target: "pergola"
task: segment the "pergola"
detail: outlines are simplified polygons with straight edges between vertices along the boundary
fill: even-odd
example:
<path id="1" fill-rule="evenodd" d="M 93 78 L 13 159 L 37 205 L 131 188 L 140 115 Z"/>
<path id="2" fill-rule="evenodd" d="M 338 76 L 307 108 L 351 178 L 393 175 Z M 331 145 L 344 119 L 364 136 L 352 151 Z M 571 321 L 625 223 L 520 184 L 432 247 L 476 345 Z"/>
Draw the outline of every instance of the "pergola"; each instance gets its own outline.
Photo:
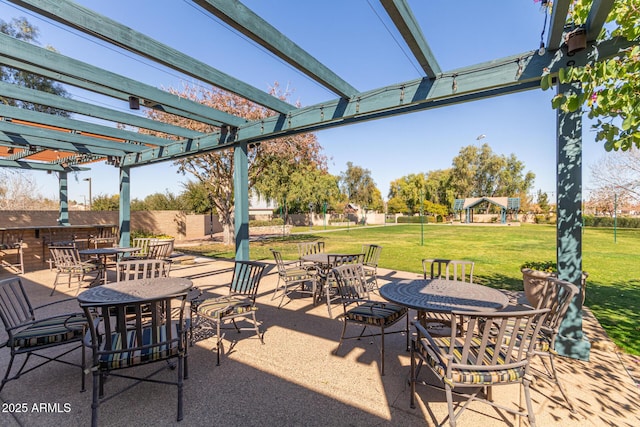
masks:
<path id="1" fill-rule="evenodd" d="M 58 173 L 60 182 L 60 224 L 68 224 L 67 173 L 85 169 L 93 162 L 106 162 L 120 169 L 120 243 L 129 242 L 130 194 L 130 168 L 192 156 L 211 151 L 234 149 L 234 162 L 236 259 L 249 259 L 247 145 L 288 135 L 313 131 L 539 88 L 544 74 L 556 75 L 559 69 L 572 64 L 581 65 L 591 58 L 606 59 L 631 44 L 623 39 L 595 43 L 615 0 L 594 0 L 586 26 L 588 48 L 569 57 L 564 43 L 565 23 L 571 0 L 555 0 L 544 52 L 530 51 L 451 71 L 441 70 L 406 0 L 379 0 L 424 73 L 420 78 L 364 92 L 360 92 L 244 5 L 234 0 L 192 0 L 196 5 L 331 91 L 335 96 L 319 104 L 298 108 L 217 69 L 117 22 L 67 0 L 7 0 L 39 15 L 128 51 L 132 54 L 200 81 L 234 93 L 274 111 L 270 117 L 255 123 L 182 98 L 144 83 L 91 65 L 82 59 L 86 52 L 78 51 L 73 58 L 0 34 L 0 64 L 43 76 L 64 84 L 126 102 L 131 106 L 158 110 L 216 126 L 217 132 L 205 134 L 87 102 L 79 101 L 0 82 L 0 96 L 69 111 L 73 119 L 0 105 L 0 166 Z M 557 254 L 560 277 L 580 286 L 582 266 L 581 179 L 581 138 L 582 112 L 566 113 L 557 111 Z M 583 338 L 580 305 L 578 297 L 569 312 L 556 346 L 562 354 L 588 359 L 590 344 Z M 167 138 L 148 136 L 126 128 L 154 130 L 166 134 Z M 556 84 L 560 93 L 580 91 L 578 84 Z M 108 124 L 98 124 L 86 118 L 96 118 Z"/>

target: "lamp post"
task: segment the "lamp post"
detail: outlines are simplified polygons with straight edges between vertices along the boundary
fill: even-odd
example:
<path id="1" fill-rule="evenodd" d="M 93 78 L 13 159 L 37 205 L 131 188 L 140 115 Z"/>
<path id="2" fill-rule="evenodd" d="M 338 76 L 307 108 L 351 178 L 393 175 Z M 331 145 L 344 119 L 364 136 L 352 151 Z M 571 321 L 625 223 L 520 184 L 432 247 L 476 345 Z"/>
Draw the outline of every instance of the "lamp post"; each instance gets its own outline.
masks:
<path id="1" fill-rule="evenodd" d="M 314 205 L 313 203 L 309 203 L 309 208 L 310 214 L 309 219 L 310 225 L 309 223 L 310 230 L 311 232 L 313 225 L 313 209 Z"/>
<path id="2" fill-rule="evenodd" d="M 420 213 L 421 233 L 421 246 L 425 245 L 424 244 L 424 224 L 423 217 L 424 219 L 423 212 L 424 207 L 423 198 L 423 193 L 421 189 L 420 194 Z"/>
<path id="3" fill-rule="evenodd" d="M 89 185 L 89 210 L 92 210 L 92 178 L 90 177 L 86 178 L 84 178 L 83 181 L 88 181 Z"/>
<path id="4" fill-rule="evenodd" d="M 327 204 L 326 200 L 323 204 L 323 214 L 324 228 L 326 231 L 327 227 L 327 221 L 326 217 L 327 209 Z"/>
<path id="5" fill-rule="evenodd" d="M 617 243 L 617 190 L 614 194 L 614 243 Z"/>

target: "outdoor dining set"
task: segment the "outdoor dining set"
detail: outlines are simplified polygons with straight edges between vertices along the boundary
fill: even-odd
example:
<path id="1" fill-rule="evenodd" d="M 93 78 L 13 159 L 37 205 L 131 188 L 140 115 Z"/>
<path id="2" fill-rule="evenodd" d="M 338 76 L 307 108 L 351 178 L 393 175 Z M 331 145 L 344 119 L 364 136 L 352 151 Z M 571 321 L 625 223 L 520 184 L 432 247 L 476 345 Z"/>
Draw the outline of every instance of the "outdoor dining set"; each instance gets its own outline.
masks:
<path id="1" fill-rule="evenodd" d="M 350 254 L 326 252 L 323 242 L 306 242 L 298 245 L 298 259 L 285 261 L 280 251 L 272 249 L 278 279 L 270 300 L 278 300 L 277 309 L 284 308 L 295 294 L 310 295 L 312 305 L 326 304 L 329 317 L 343 322 L 336 355 L 346 340 L 380 337 L 380 374 L 385 375 L 385 335 L 402 333 L 411 362 L 408 378 L 411 389 L 410 406 L 414 408 L 418 385 L 439 387 L 446 392 L 450 426 L 454 424 L 469 402 L 460 406 L 454 396 L 462 396 L 470 401 L 479 400 L 528 418 L 530 426 L 536 424 L 529 390 L 533 376 L 540 374 L 530 366 L 534 355 L 550 361 L 546 375 L 557 384 L 569 408 L 574 410 L 556 375 L 553 350 L 558 328 L 577 289 L 573 284 L 553 278 L 547 280 L 541 301 L 535 307 L 517 303 L 500 290 L 473 283 L 474 261 L 424 258 L 422 279 L 383 280 L 379 277 L 378 264 L 383 248 L 377 244 L 363 245 L 361 252 Z M 52 295 L 61 276 L 67 275 L 69 287 L 74 278 L 80 290 L 85 275 L 95 273 L 96 278 L 88 289 L 76 293 L 79 311 L 42 318 L 33 306 L 19 275 L 0 281 L 0 315 L 8 338 L 4 345 L 10 350 L 11 356 L 0 390 L 10 381 L 51 361 L 77 365 L 80 371 L 81 389 L 85 391 L 85 373 L 92 372 L 92 425 L 97 426 L 100 403 L 107 399 L 105 381 L 110 376 L 175 385 L 178 391 L 177 421 L 184 418 L 183 392 L 184 380 L 189 377 L 188 354 L 198 334 L 207 329 L 215 339 L 216 365 L 220 364 L 225 329 L 250 330 L 265 344 L 256 305 L 259 284 L 267 271 L 268 263 L 236 260 L 225 296 L 212 295 L 195 287 L 189 278 L 171 277 L 171 254 L 152 248 L 157 242 L 138 241 L 111 254 L 115 257 L 115 281 L 107 281 L 110 258 L 97 251 L 84 252 L 86 256 L 100 255 L 96 258 L 83 259 L 79 250 L 72 245 L 52 245 L 50 249 L 57 270 Z M 491 388 L 499 384 L 521 384 L 526 404 L 524 408 L 505 407 L 492 400 Z M 135 375 L 128 369 L 155 362 L 164 362 L 176 372 L 173 380 L 158 379 L 148 375 Z M 420 370 L 427 367 L 438 381 L 421 380 Z M 73 362 L 61 358 L 81 348 L 81 360 Z M 12 367 L 20 354 L 26 358 L 17 371 Z M 32 367 L 27 362 L 32 355 L 43 360 Z M 62 353 L 53 357 L 48 349 L 59 347 Z M 476 387 L 472 393 L 462 393 L 459 388 Z M 84 347 L 91 350 L 90 360 L 86 361 Z"/>

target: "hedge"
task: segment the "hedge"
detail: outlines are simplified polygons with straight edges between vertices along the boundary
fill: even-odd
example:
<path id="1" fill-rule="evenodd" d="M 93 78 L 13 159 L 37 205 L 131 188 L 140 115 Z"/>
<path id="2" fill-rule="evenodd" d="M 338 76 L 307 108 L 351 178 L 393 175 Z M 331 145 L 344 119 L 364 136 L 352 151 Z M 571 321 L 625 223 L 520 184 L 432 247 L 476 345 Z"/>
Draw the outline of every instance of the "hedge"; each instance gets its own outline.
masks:
<path id="1" fill-rule="evenodd" d="M 601 216 L 583 215 L 583 222 L 584 226 L 595 227 L 614 227 L 614 218 L 609 216 Z M 632 217 L 618 217 L 615 226 L 621 228 L 640 228 L 640 218 Z"/>
<path id="2" fill-rule="evenodd" d="M 397 217 L 397 223 L 421 223 L 421 217 L 419 216 L 401 216 Z M 424 222 L 425 224 L 431 222 L 431 223 L 435 222 L 434 218 L 425 215 L 423 218 L 424 218 Z"/>

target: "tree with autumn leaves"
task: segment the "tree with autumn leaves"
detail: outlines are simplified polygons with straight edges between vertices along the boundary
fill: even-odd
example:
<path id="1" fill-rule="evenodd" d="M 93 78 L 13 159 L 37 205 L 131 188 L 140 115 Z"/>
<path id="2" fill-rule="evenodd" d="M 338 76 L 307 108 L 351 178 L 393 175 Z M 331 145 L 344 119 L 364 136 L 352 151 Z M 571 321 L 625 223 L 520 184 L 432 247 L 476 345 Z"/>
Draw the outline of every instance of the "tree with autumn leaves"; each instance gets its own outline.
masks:
<path id="1" fill-rule="evenodd" d="M 248 152 L 249 172 L 248 185 L 250 190 L 271 200 L 286 203 L 287 199 L 300 201 L 303 196 L 314 197 L 318 194 L 329 197 L 334 195 L 332 190 L 320 188 L 318 183 L 325 183 L 328 189 L 337 188 L 337 184 L 332 185 L 326 169 L 326 158 L 322 153 L 322 148 L 314 134 L 300 134 L 249 145 Z M 234 171 L 233 150 L 221 149 L 174 161 L 182 174 L 188 173 L 206 188 L 211 203 L 223 228 L 223 240 L 225 244 L 232 244 L 234 231 Z M 171 93 L 233 115 L 252 121 L 264 118 L 270 114 L 269 110 L 241 97 L 216 88 L 204 89 L 200 87 L 186 86 L 183 90 L 169 89 Z M 218 131 L 218 127 L 154 110 L 148 113 L 151 118 L 195 130 L 204 133 L 213 133 Z M 277 83 L 270 93 L 286 100 L 286 94 L 280 94 Z"/>

